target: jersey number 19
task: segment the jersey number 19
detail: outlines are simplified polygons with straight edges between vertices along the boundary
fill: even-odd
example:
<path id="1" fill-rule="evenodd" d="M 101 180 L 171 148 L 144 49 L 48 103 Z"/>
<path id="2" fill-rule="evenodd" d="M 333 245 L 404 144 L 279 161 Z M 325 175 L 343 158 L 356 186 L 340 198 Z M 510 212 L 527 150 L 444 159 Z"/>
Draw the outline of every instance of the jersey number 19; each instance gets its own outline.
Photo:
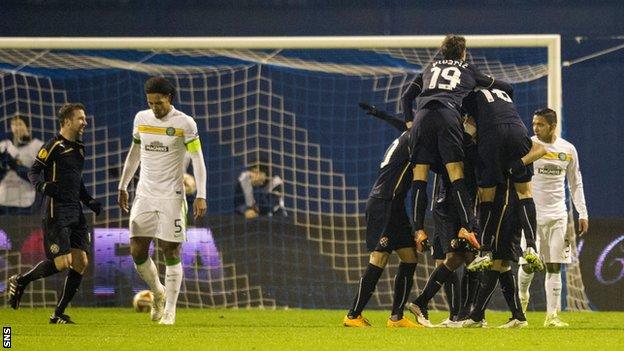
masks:
<path id="1" fill-rule="evenodd" d="M 436 67 L 431 68 L 432 76 L 429 86 L 429 89 L 434 89 L 436 88 L 446 90 L 453 90 L 460 82 L 461 71 L 456 67 L 451 66 L 443 69 Z M 447 81 L 438 83 L 440 76 Z"/>

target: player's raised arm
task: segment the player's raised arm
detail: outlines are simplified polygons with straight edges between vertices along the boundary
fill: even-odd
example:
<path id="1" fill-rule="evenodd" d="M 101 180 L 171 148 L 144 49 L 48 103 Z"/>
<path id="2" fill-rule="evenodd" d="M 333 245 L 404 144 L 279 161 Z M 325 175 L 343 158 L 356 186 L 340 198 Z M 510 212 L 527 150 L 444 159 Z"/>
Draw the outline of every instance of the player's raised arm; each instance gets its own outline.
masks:
<path id="1" fill-rule="evenodd" d="M 407 126 L 405 121 L 399 118 L 388 113 L 387 111 L 381 110 L 376 107 L 371 105 L 366 102 L 360 102 L 359 105 L 366 113 L 382 120 L 386 122 L 396 129 L 402 132 L 407 130 Z"/>
<path id="2" fill-rule="evenodd" d="M 423 79 L 422 74 L 419 74 L 409 85 L 403 93 L 401 97 L 401 103 L 403 111 L 404 119 L 406 121 L 413 121 L 414 117 L 413 110 L 413 103 L 415 99 L 420 93 L 422 91 Z"/>
<path id="3" fill-rule="evenodd" d="M 513 86 L 509 83 L 502 80 L 495 79 L 494 77 L 481 73 L 475 66 L 471 65 L 473 72 L 474 78 L 477 86 L 489 89 L 498 89 L 503 91 L 509 95 L 509 97 L 513 99 Z"/>

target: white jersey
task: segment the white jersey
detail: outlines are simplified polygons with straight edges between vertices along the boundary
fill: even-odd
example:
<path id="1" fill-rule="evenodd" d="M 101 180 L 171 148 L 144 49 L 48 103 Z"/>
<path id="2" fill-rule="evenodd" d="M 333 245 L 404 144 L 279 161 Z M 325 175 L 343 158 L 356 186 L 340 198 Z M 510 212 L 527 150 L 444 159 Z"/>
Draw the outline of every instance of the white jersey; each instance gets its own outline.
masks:
<path id="1" fill-rule="evenodd" d="M 184 164 L 186 149 L 186 144 L 198 138 L 197 126 L 193 118 L 177 110 L 172 106 L 171 111 L 164 117 L 158 120 L 150 109 L 138 112 L 134 120 L 133 135 L 135 142 L 140 142 L 140 176 L 136 192 L 138 196 L 149 198 L 171 199 L 185 197 L 183 182 Z"/>
<path id="2" fill-rule="evenodd" d="M 584 219 L 588 218 L 577 152 L 573 145 L 561 137 L 557 137 L 554 143 L 550 144 L 542 142 L 534 135 L 532 140 L 546 146 L 547 154 L 534 162 L 534 175 L 532 179 L 533 197 L 535 202 L 537 219 L 538 223 L 543 223 L 566 216 L 565 191 L 565 179 L 567 178 L 570 191 L 574 205 L 579 214 L 579 218 Z"/>
<path id="3" fill-rule="evenodd" d="M 19 207 L 30 207 L 34 202 L 36 193 L 34 188 L 29 181 L 19 176 L 13 169 L 7 171 L 6 175 L 0 182 L 0 206 Z M 12 141 L 7 139 L 0 142 L 0 153 L 7 152 L 15 159 L 19 161 L 22 166 L 29 168 L 33 165 L 38 152 L 44 144 L 41 140 L 35 138 L 26 144 L 15 146 Z"/>

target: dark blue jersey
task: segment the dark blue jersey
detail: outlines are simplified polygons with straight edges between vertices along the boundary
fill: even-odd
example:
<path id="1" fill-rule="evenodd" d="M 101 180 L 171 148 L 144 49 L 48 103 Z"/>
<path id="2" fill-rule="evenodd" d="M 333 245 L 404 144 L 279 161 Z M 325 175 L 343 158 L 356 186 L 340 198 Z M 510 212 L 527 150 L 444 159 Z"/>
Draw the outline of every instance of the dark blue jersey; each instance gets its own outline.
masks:
<path id="1" fill-rule="evenodd" d="M 413 101 L 416 97 L 417 106 L 417 110 L 421 109 L 431 101 L 437 101 L 448 108 L 453 109 L 459 112 L 461 108 L 463 99 L 476 87 L 507 89 L 510 85 L 481 73 L 476 67 L 462 60 L 449 60 L 441 59 L 433 62 L 424 68 L 421 74 L 416 77 L 410 84 L 402 97 L 402 105 L 405 120 L 413 120 Z"/>
<path id="2" fill-rule="evenodd" d="M 409 142 L 410 136 L 409 132 L 405 132 L 389 146 L 384 155 L 377 178 L 368 196 L 372 197 L 390 200 L 401 197 L 405 198 L 412 180 L 412 172 L 409 161 L 410 157 Z"/>
<path id="3" fill-rule="evenodd" d="M 53 198 L 46 198 L 47 206 L 46 210 L 48 218 L 53 218 L 56 204 L 71 204 L 88 203 L 92 198 L 87 192 L 82 179 L 82 175 L 84 164 L 84 144 L 80 141 L 69 141 L 59 134 L 44 145 L 39 151 L 35 161 L 28 174 L 29 179 L 34 187 L 41 191 L 41 184 L 44 182 L 54 182 L 58 184 L 59 193 Z"/>
<path id="4" fill-rule="evenodd" d="M 464 99 L 463 106 L 465 112 L 474 117 L 477 127 L 478 134 L 482 136 L 497 125 L 504 124 L 514 124 L 527 130 L 512 100 L 513 94 L 513 90 L 487 89 L 478 89 L 471 93 Z"/>

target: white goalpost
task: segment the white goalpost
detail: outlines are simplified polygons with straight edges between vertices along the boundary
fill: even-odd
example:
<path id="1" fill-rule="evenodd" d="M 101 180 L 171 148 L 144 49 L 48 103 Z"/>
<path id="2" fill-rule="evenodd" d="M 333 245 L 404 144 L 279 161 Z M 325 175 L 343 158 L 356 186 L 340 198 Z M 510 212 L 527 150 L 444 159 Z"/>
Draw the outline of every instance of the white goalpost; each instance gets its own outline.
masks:
<path id="1" fill-rule="evenodd" d="M 206 255 L 204 261 L 214 259 L 214 265 L 202 267 L 190 257 L 196 268 L 187 274 L 181 303 L 194 307 L 271 307 L 281 306 L 334 308 L 344 305 L 344 287 L 354 284 L 365 267 L 363 208 L 377 162 L 386 146 L 390 133 L 377 130 L 379 126 L 358 116 L 357 102 L 369 100 L 397 113 L 402 89 L 424 64 L 431 60 L 445 36 L 231 37 L 16 37 L 0 39 L 0 122 L 6 126 L 12 113 L 23 112 L 34 116 L 30 126 L 40 138 L 49 136 L 55 129 L 54 110 L 70 96 L 88 99 L 91 105 L 107 101 L 112 107 L 89 126 L 86 146 L 100 151 L 88 160 L 84 175 L 89 190 L 107 198 L 105 217 L 96 219 L 95 226 L 106 227 L 128 220 L 116 207 L 116 183 L 119 177 L 108 170 L 119 166 L 125 156 L 130 113 L 138 111 L 142 80 L 147 75 L 163 75 L 174 80 L 179 88 L 177 101 L 199 122 L 200 132 L 211 136 L 204 147 L 209 148 L 218 168 L 209 167 L 209 179 L 217 179 L 208 191 L 213 213 L 226 214 L 232 201 L 233 175 L 238 166 L 268 155 L 268 165 L 283 178 L 286 206 L 294 227 L 278 234 L 311 245 L 293 269 L 311 276 L 336 275 L 317 284 L 336 288 L 331 296 L 317 297 L 305 287 L 291 287 L 287 261 L 276 263 L 279 267 L 262 282 L 253 265 L 271 263 L 264 260 L 237 262 L 226 251 L 237 244 L 221 238 L 218 255 Z M 559 134 L 562 126 L 561 46 L 559 34 L 533 35 L 465 35 L 471 57 L 483 72 L 516 84 L 521 92 L 525 118 L 535 109 L 547 105 L 560 115 Z M 202 243 L 193 243 L 193 250 L 223 233 L 235 233 L 240 230 L 238 220 L 219 217 L 202 236 Z M 391 304 L 392 279 L 384 275 L 373 303 L 384 308 Z M 570 293 L 581 294 L 571 306 L 587 306 L 579 270 L 577 279 L 568 279 Z M 254 233 L 238 238 L 253 250 L 264 250 L 265 233 Z M 433 266 L 430 258 L 420 269 L 416 285 L 424 283 Z M 126 270 L 108 266 L 99 270 L 111 275 Z M 327 135 L 345 139 L 347 143 L 327 142 Z M 436 297 L 434 308 L 446 307 L 445 301 Z M 313 269 L 321 264 L 329 267 L 322 273 Z M 9 275 L 9 268 L 0 266 L 0 274 Z M 285 281 L 284 286 L 273 284 L 272 279 Z M 279 289 L 290 289 L 285 297 Z M 102 235 L 110 235 L 111 231 L 102 229 Z M 280 248 L 286 256 L 290 248 Z M 261 257 L 252 250 L 250 257 Z M 360 156 L 342 156 L 351 152 Z M 126 233 L 115 232 L 121 239 Z M 135 278 L 128 276 L 130 286 Z"/>

